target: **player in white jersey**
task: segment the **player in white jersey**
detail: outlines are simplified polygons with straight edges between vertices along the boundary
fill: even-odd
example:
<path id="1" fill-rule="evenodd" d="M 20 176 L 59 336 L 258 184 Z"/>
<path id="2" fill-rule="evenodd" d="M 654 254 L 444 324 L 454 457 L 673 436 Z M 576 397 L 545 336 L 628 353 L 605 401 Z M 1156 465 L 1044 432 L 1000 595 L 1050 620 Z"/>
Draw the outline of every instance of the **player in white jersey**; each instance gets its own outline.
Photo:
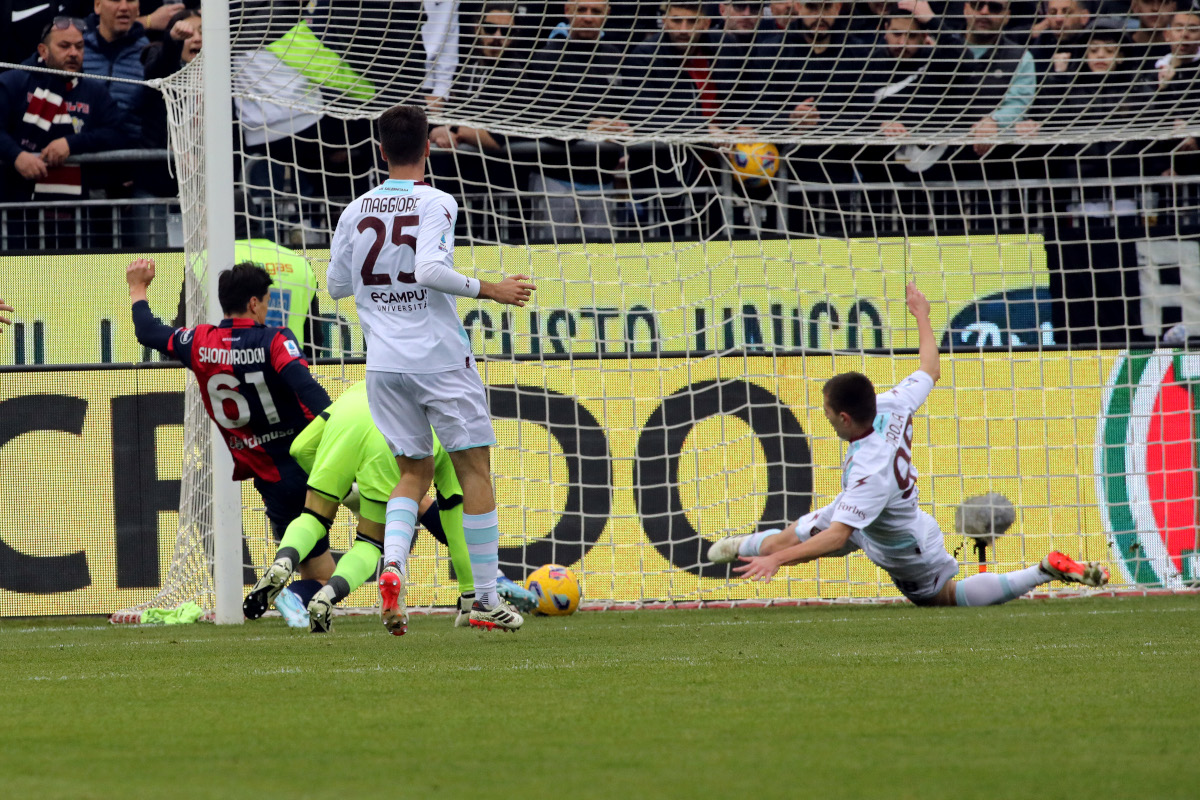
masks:
<path id="1" fill-rule="evenodd" d="M 489 448 L 495 441 L 484 387 L 475 366 L 470 344 L 457 312 L 456 297 L 484 298 L 522 307 L 535 288 L 524 275 L 510 276 L 496 284 L 467 277 L 453 270 L 454 227 L 458 209 L 455 199 L 423 182 L 429 149 L 427 117 L 421 107 L 400 105 L 382 113 L 378 125 L 381 152 L 388 164 L 389 180 L 352 202 L 341 214 L 333 240 L 327 278 L 330 294 L 335 298 L 354 296 L 367 344 L 366 385 L 371 416 L 395 454 L 402 475 L 387 504 L 384 547 L 385 568 L 379 579 L 384 624 L 391 633 L 401 636 L 407 629 L 405 598 L 406 567 L 420 500 L 428 493 L 434 471 L 432 427 L 452 459 L 463 493 L 463 524 L 478 597 L 469 614 L 471 626 L 515 631 L 524 622 L 516 610 L 501 601 L 496 590 L 499 528 L 490 470 Z"/>
<path id="2" fill-rule="evenodd" d="M 907 305 L 918 325 L 920 368 L 895 387 L 877 396 L 868 377 L 852 372 L 833 377 L 824 386 L 824 413 L 839 437 L 849 443 L 842 470 L 842 490 L 832 503 L 779 530 L 724 538 L 711 545 L 707 556 L 712 563 L 745 562 L 733 571 L 753 580 L 770 580 L 782 566 L 807 562 L 822 557 L 840 557 L 861 549 L 870 560 L 888 573 L 899 590 L 916 605 L 977 606 L 1007 602 L 1053 579 L 1098 587 L 1108 581 L 1108 570 L 1095 562 L 1079 563 L 1058 552 L 1050 553 L 1040 564 L 1006 574 L 981 573 L 956 582 L 958 563 L 946 550 L 943 535 L 935 519 L 918 507 L 917 472 L 912 462 L 913 413 L 924 403 L 940 376 L 939 354 L 929 315 L 929 302 L 913 283 L 907 286 Z"/>

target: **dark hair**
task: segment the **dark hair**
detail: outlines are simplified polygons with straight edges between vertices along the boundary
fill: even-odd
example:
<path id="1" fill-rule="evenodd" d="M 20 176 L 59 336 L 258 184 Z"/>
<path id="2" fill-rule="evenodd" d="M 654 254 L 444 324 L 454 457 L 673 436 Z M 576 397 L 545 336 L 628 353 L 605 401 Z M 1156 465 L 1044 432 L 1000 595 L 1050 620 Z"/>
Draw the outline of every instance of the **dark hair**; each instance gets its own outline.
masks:
<path id="1" fill-rule="evenodd" d="M 382 113 L 378 121 L 379 140 L 389 165 L 413 165 L 423 162 L 428 136 L 428 122 L 424 108 L 414 105 L 396 105 Z"/>
<path id="2" fill-rule="evenodd" d="M 828 380 L 823 387 L 824 397 L 835 414 L 847 413 L 852 421 L 862 424 L 871 424 L 876 416 L 876 396 L 875 389 L 869 378 L 859 372 L 850 372 L 837 375 Z"/>
<path id="3" fill-rule="evenodd" d="M 695 11 L 703 16 L 703 3 L 698 1 L 694 2 L 687 0 L 666 0 L 662 4 L 661 10 L 664 15 L 668 8 L 674 7 L 683 8 Z"/>
<path id="4" fill-rule="evenodd" d="M 490 13 L 507 13 L 516 17 L 518 13 L 515 3 L 504 0 L 486 0 L 479 12 L 478 16 L 479 22 Z"/>
<path id="5" fill-rule="evenodd" d="M 1123 43 L 1125 34 L 1124 20 L 1119 17 L 1096 17 L 1090 28 L 1091 34 L 1087 42 L 1111 42 L 1119 45 Z"/>
<path id="6" fill-rule="evenodd" d="M 220 273 L 218 281 L 218 297 L 223 312 L 227 315 L 246 312 L 251 298 L 262 298 L 267 295 L 273 282 L 269 273 L 263 267 L 248 261 L 237 264 L 233 268 Z"/>
<path id="7" fill-rule="evenodd" d="M 171 38 L 170 33 L 177 23 L 193 18 L 203 19 L 199 8 L 190 8 L 186 8 L 169 19 L 162 33 L 162 40 L 149 44 L 141 51 L 140 58 L 146 78 L 164 77 L 177 71 L 183 67 L 181 55 L 184 42 Z M 163 60 L 169 49 L 172 63 L 168 64 Z M 161 70 L 160 74 L 152 74 Z"/>
<path id="8" fill-rule="evenodd" d="M 200 7 L 190 8 L 185 7 L 184 9 L 178 12 L 169 19 L 163 31 L 163 36 L 168 36 L 173 27 L 179 22 L 193 18 L 202 18 L 202 13 Z"/>

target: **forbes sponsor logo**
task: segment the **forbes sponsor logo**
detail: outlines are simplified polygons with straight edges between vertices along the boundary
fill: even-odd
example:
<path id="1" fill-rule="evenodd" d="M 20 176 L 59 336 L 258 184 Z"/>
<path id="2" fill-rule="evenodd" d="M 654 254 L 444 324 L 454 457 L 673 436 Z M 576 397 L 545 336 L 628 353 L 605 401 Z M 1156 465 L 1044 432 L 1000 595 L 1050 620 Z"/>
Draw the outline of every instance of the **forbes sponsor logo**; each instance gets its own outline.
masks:
<path id="1" fill-rule="evenodd" d="M 865 520 L 867 517 L 867 513 L 855 505 L 842 502 L 837 505 L 837 510 L 846 512 L 853 515 L 859 519 Z"/>

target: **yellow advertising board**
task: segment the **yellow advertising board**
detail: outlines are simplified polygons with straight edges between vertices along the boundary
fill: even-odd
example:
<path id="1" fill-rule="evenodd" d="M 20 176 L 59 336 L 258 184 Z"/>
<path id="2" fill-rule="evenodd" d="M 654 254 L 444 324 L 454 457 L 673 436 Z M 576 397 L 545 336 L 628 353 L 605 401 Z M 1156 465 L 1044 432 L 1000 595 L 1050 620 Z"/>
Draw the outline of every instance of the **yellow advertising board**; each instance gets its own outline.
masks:
<path id="1" fill-rule="evenodd" d="M 459 310 L 477 353 L 491 355 L 670 353 L 739 350 L 812 350 L 916 347 L 916 331 L 904 309 L 904 283 L 914 278 L 933 303 L 933 324 L 958 346 L 985 344 L 1022 346 L 1046 340 L 1049 319 L 1046 256 L 1040 235 L 851 240 L 815 239 L 689 243 L 570 245 L 554 248 L 461 245 L 455 250 L 456 269 L 488 278 L 517 273 L 530 275 L 539 286 L 532 303 L 522 310 L 460 299 Z M 3 295 L 17 310 L 18 331 L 0 341 L 0 364 L 134 363 L 146 357 L 133 335 L 123 271 L 131 255 L 0 256 Z M 364 343 L 352 300 L 336 301 L 318 292 L 333 356 L 361 355 Z M 168 321 L 176 316 L 183 273 L 182 253 L 155 253 L 158 276 L 149 296 L 156 314 Z M 307 251 L 322 284 L 329 251 Z"/>
<path id="2" fill-rule="evenodd" d="M 493 462 L 502 524 L 501 561 L 512 578 L 551 560 L 573 566 L 582 574 L 588 602 L 897 596 L 885 577 L 860 556 L 788 569 L 771 584 L 749 584 L 701 562 L 708 539 L 778 525 L 830 500 L 838 490 L 842 449 L 821 413 L 821 384 L 835 372 L 861 368 L 882 388 L 902 379 L 917 364 L 907 357 L 795 355 L 686 359 L 608 359 L 546 363 L 495 361 L 481 363 L 499 440 Z M 177 367 L 0 373 L 0 615 L 106 613 L 150 599 L 167 576 L 175 545 L 185 371 Z M 1118 353 L 1045 353 L 1036 358 L 1014 358 L 1011 354 L 946 356 L 942 380 L 917 420 L 914 447 L 922 504 L 940 521 L 952 553 L 963 541 L 953 530 L 954 508 L 966 497 L 996 490 L 1018 507 L 1017 525 L 1000 542 L 996 560 L 1011 566 L 1054 548 L 1103 560 L 1107 549 L 1095 492 L 1093 446 L 1105 382 Z M 445 551 L 422 535 L 410 564 L 411 604 L 451 604 L 457 596 Z M 270 547 L 252 487 L 245 484 L 245 526 L 251 559 L 263 564 Z M 332 395 L 361 376 L 361 365 L 320 369 Z M 349 545 L 350 521 L 344 511 L 333 534 L 335 549 Z M 347 600 L 348 605 L 372 606 L 375 588 L 369 584 Z"/>

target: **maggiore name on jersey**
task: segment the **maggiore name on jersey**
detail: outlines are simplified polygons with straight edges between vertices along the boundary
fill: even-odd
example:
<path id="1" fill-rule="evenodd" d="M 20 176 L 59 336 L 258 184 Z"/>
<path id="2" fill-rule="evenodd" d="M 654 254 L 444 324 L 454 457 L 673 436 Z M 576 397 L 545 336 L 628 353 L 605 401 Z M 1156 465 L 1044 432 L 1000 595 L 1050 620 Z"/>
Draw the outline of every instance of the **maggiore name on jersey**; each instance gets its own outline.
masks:
<path id="1" fill-rule="evenodd" d="M 265 349 L 261 347 L 242 349 L 226 349 L 214 347 L 200 347 L 198 355 L 200 363 L 213 363 L 227 365 L 238 365 L 264 363 L 266 359 Z"/>
<path id="2" fill-rule="evenodd" d="M 361 208 L 361 213 L 392 214 L 415 211 L 417 200 L 414 196 L 369 196 L 362 199 Z"/>

